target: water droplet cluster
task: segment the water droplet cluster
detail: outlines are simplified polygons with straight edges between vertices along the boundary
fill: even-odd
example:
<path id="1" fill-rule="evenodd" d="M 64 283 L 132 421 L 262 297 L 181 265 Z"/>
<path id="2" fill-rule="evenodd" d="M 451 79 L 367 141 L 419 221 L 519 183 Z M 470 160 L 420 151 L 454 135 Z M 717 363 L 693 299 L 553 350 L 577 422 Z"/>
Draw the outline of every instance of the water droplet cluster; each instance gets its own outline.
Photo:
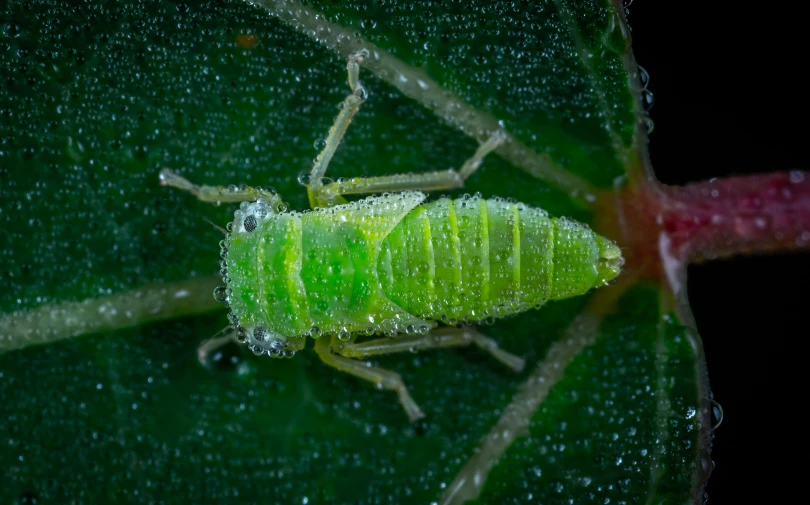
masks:
<path id="1" fill-rule="evenodd" d="M 238 210 L 234 212 L 234 220 L 229 224 L 228 231 L 235 233 L 251 233 L 257 230 L 261 223 L 266 220 L 269 216 L 277 211 L 287 209 L 272 209 L 264 199 L 260 198 L 254 202 L 242 202 Z"/>

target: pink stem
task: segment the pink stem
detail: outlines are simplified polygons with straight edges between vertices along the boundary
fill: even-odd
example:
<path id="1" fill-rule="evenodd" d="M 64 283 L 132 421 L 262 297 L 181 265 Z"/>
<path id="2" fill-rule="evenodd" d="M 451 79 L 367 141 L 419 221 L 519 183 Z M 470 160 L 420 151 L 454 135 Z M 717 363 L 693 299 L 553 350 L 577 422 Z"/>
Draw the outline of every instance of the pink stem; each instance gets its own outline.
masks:
<path id="1" fill-rule="evenodd" d="M 771 252 L 810 249 L 810 174 L 798 171 L 776 173 L 715 179 L 679 187 L 664 187 L 665 198 L 658 202 L 657 223 L 669 239 L 670 251 L 681 260 L 693 262 L 744 253 Z"/>

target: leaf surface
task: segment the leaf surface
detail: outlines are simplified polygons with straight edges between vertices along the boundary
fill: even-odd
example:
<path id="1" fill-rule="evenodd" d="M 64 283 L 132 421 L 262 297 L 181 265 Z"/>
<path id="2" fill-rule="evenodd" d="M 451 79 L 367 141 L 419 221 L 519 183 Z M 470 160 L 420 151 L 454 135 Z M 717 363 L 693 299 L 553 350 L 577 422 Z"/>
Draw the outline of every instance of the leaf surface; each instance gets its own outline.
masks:
<path id="1" fill-rule="evenodd" d="M 256 358 L 234 344 L 200 364 L 196 347 L 228 323 L 211 296 L 221 237 L 202 217 L 221 225 L 229 221 L 235 206 L 212 206 L 158 184 L 159 168 L 170 167 L 197 183 L 273 186 L 294 209 L 306 209 L 307 199 L 297 177 L 310 166 L 347 90 L 343 48 L 360 41 L 386 52 L 388 59 L 360 71 L 369 94 L 327 172 L 336 178 L 458 167 L 474 151 L 483 128 L 496 122 L 524 149 L 490 156 L 461 192 L 508 197 L 593 224 L 593 204 L 640 156 L 634 73 L 627 71 L 628 29 L 612 2 L 600 0 L 569 2 L 558 0 L 525 4 L 478 2 L 308 2 L 205 2 L 77 3 L 25 2 L 6 6 L 0 34 L 0 59 L 4 80 L 0 90 L 0 210 L 4 295 L 0 303 L 0 395 L 2 401 L 0 461 L 5 477 L 0 502 L 33 496 L 49 500 L 116 501 L 313 503 L 450 502 L 481 493 L 483 503 L 602 503 L 684 501 L 701 488 L 707 420 L 700 408 L 703 369 L 699 340 L 674 316 L 672 296 L 655 285 L 626 283 L 501 321 L 484 330 L 504 348 L 526 358 L 529 371 L 516 376 L 474 348 L 380 358 L 376 363 L 400 373 L 429 418 L 410 426 L 393 395 L 323 366 L 310 351 L 284 361 Z M 407 93 L 396 82 L 422 76 L 432 94 Z M 477 463 L 490 472 L 481 490 L 464 476 Z M 483 451 L 495 439 L 510 441 L 501 450 Z M 27 344 L 85 334 L 44 345 Z"/>

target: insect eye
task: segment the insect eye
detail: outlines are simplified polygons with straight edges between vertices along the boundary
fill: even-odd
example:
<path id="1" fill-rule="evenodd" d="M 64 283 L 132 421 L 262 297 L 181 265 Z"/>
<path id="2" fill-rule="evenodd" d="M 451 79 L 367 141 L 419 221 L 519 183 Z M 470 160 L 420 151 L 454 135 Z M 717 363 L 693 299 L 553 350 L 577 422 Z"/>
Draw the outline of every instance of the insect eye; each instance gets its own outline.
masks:
<path id="1" fill-rule="evenodd" d="M 264 342 L 268 335 L 268 334 L 267 330 L 261 327 L 256 327 L 253 331 L 253 335 L 254 339 L 260 342 Z"/>
<path id="2" fill-rule="evenodd" d="M 257 223 L 256 219 L 253 215 L 249 215 L 244 221 L 244 227 L 247 232 L 253 232 L 257 227 Z"/>

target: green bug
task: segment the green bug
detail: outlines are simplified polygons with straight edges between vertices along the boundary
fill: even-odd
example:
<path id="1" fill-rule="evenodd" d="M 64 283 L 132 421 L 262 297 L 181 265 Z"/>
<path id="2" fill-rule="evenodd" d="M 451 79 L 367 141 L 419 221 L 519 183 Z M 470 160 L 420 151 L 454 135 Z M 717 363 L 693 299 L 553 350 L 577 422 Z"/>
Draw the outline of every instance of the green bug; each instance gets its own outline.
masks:
<path id="1" fill-rule="evenodd" d="M 228 302 L 232 336 L 260 355 L 289 357 L 304 347 L 307 336 L 316 339 L 315 350 L 325 363 L 396 392 L 411 421 L 424 416 L 398 374 L 353 359 L 397 352 L 475 344 L 517 372 L 523 369 L 524 360 L 499 348 L 496 343 L 468 324 L 511 315 L 541 306 L 545 302 L 583 294 L 616 278 L 624 262 L 618 246 L 583 225 L 565 218 L 550 218 L 545 211 L 510 201 L 467 196 L 454 200 L 444 198 L 426 203 L 421 191 L 460 188 L 487 155 L 503 142 L 503 136 L 494 133 L 459 170 L 351 179 L 323 185 L 326 167 L 366 94 L 358 79 L 359 66 L 369 53 L 361 51 L 350 55 L 347 67 L 351 89 L 306 182 L 312 211 L 289 213 L 276 192 L 248 187 L 196 186 L 168 169 L 161 170 L 161 183 L 192 192 L 201 200 L 213 202 L 241 202 L 222 244 L 222 274 L 226 284 L 215 291 L 217 299 Z M 343 194 L 379 194 L 347 203 Z M 397 336 L 356 342 L 359 336 L 375 334 Z"/>

